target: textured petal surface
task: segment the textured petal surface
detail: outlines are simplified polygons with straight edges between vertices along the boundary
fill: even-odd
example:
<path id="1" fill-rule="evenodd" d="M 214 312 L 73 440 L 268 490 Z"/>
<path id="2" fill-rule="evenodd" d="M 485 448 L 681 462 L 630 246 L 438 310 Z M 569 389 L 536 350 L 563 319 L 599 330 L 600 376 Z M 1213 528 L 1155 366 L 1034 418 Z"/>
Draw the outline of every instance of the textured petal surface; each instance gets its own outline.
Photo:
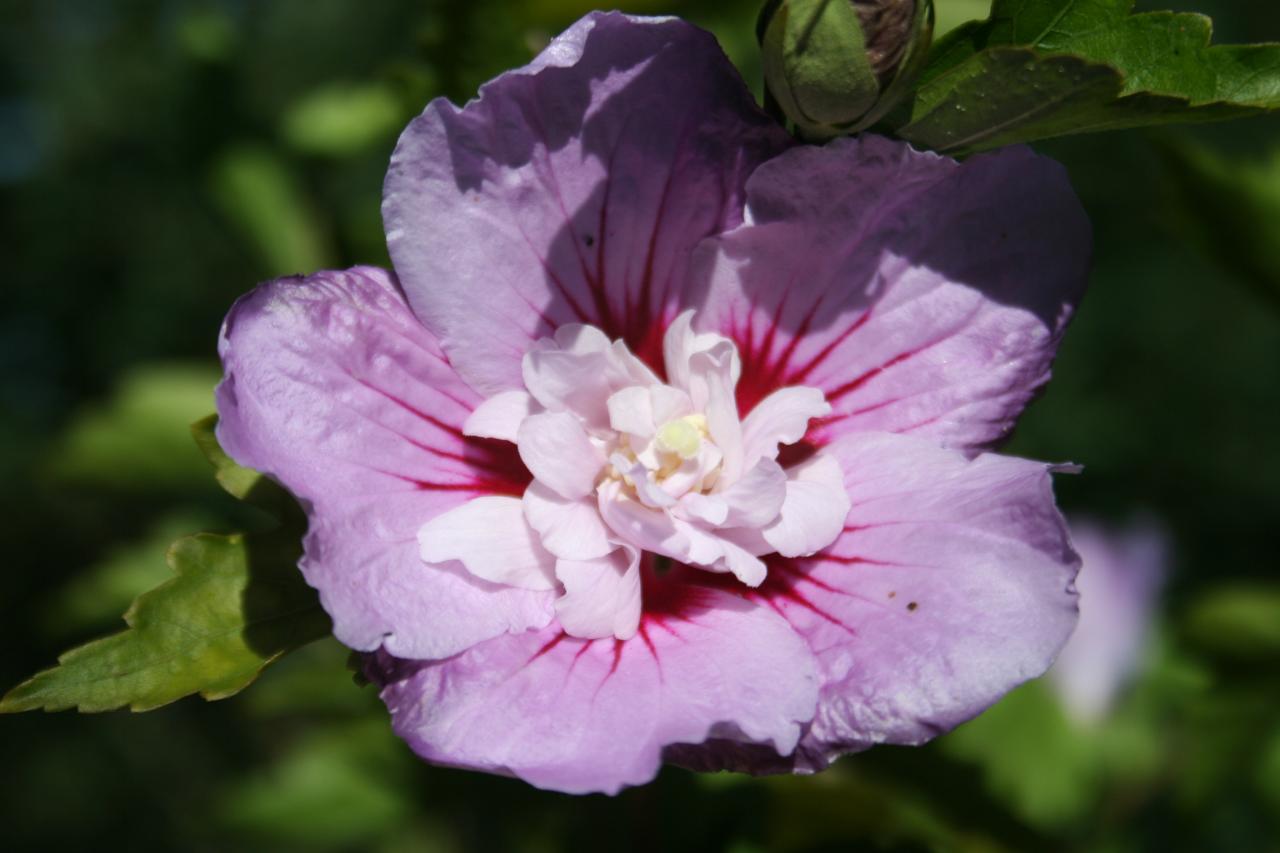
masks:
<path id="1" fill-rule="evenodd" d="M 744 369 L 737 396 L 743 413 L 780 386 L 817 386 L 836 411 L 809 434 L 819 443 L 853 431 L 880 430 L 931 436 L 952 447 L 974 450 L 1004 438 L 1034 391 L 1047 380 L 1053 352 L 1086 279 L 1091 243 L 1089 224 L 1061 166 L 1022 147 L 972 157 L 963 164 L 878 137 L 866 135 L 788 151 L 757 170 L 748 184 L 750 224 L 706 243 L 695 258 L 696 275 L 712 280 L 707 305 L 696 320 L 701 328 L 731 335 L 741 347 Z"/>
<path id="2" fill-rule="evenodd" d="M 790 557 L 811 555 L 831 544 L 840 534 L 850 507 L 850 499 L 845 490 L 840 464 L 833 454 L 823 453 L 789 470 L 778 520 L 762 531 L 765 539 L 779 554 Z"/>
<path id="3" fill-rule="evenodd" d="M 549 412 L 531 416 L 522 423 L 517 434 L 517 443 L 520 456 L 538 481 L 546 485 L 567 499 L 583 498 L 592 493 L 598 473 L 605 460 L 603 456 L 592 443 L 577 418 L 562 412 Z"/>
<path id="4" fill-rule="evenodd" d="M 454 570 L 426 567 L 418 554 L 417 532 L 424 523 L 472 498 L 488 494 L 520 495 L 529 479 L 510 444 L 463 437 L 460 427 L 480 400 L 451 370 L 434 338 L 415 320 L 394 280 L 381 269 L 361 268 L 269 282 L 238 301 L 225 321 L 219 346 L 227 376 L 217 391 L 219 441 L 233 459 L 279 480 L 304 503 L 310 522 L 301 569 L 334 620 L 336 637 L 352 648 L 369 651 L 381 645 L 403 657 L 443 657 L 506 631 L 546 626 L 552 617 L 552 593 L 501 588 Z"/>
<path id="5" fill-rule="evenodd" d="M 543 546 L 525 519 L 521 499 L 495 495 L 474 498 L 427 522 L 420 530 L 418 536 L 421 558 L 430 565 L 459 561 L 470 574 L 492 583 L 534 590 L 555 589 L 554 569 L 555 559 Z"/>
<path id="6" fill-rule="evenodd" d="M 482 87 L 480 97 L 461 109 L 437 99 L 404 131 L 393 156 L 385 184 L 383 212 L 390 252 L 414 310 L 439 337 L 461 375 L 483 394 L 521 387 L 520 360 L 532 341 L 565 323 L 590 322 L 655 364 L 664 323 L 695 296 L 682 291 L 690 252 L 700 239 L 740 223 L 745 179 L 759 163 L 788 146 L 786 135 L 762 113 L 711 35 L 681 21 L 593 13 L 572 26 L 527 67 L 504 74 Z"/>
<path id="7" fill-rule="evenodd" d="M 524 515 L 528 522 L 540 535 L 542 546 L 560 558 L 584 560 L 602 557 L 616 547 L 608 540 L 609 532 L 601 517 L 594 497 L 572 500 L 561 497 L 548 487 L 536 481 L 525 491 L 523 498 Z"/>
<path id="8" fill-rule="evenodd" d="M 587 560 L 559 560 L 556 573 L 566 592 L 555 603 L 557 619 L 564 630 L 579 638 L 597 639 L 613 636 L 625 641 L 635 635 L 640 622 L 642 602 L 638 550 L 624 546 L 603 557 Z"/>
<path id="9" fill-rule="evenodd" d="M 760 458 L 776 459 L 779 444 L 797 443 L 806 435 L 811 420 L 824 417 L 832 411 L 819 389 L 793 386 L 779 389 L 757 404 L 742 421 L 743 443 L 743 466 L 750 469 Z"/>
<path id="10" fill-rule="evenodd" d="M 818 712 L 795 757 L 798 767 L 819 768 L 837 754 L 881 742 L 920 743 L 973 717 L 1017 684 L 1044 673 L 1076 624 L 1076 599 L 1072 584 L 1078 564 L 1052 496 L 1049 465 L 989 454 L 972 459 L 917 438 L 862 433 L 844 438 L 827 449 L 840 461 L 853 505 L 840 540 L 816 556 L 796 559 L 771 558 L 769 580 L 760 592 L 799 630 L 819 657 L 823 686 Z"/>
<path id="11" fill-rule="evenodd" d="M 665 746 L 701 742 L 711 737 L 745 739 L 789 752 L 814 709 L 817 685 L 813 656 L 794 631 L 772 611 L 720 591 L 693 590 L 667 613 L 647 613 L 639 633 L 627 642 L 573 640 L 554 630 L 497 638 L 444 662 L 401 667 L 387 665 L 382 697 L 392 711 L 395 729 L 421 756 L 439 763 L 512 774 L 540 786 L 569 792 L 612 791 L 649 781 L 658 770 Z"/>
<path id="12" fill-rule="evenodd" d="M 497 394 L 483 401 L 464 422 L 463 431 L 466 435 L 485 438 L 492 438 L 514 443 L 517 439 L 519 425 L 536 410 L 537 404 L 526 391 L 508 391 Z"/>

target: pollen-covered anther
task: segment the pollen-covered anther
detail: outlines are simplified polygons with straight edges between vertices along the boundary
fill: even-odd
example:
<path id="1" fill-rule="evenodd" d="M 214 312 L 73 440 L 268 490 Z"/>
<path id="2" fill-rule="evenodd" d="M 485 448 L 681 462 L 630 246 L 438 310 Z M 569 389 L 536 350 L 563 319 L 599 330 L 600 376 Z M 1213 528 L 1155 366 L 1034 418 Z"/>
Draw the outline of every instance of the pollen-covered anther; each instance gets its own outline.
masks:
<path id="1" fill-rule="evenodd" d="M 697 454 L 704 438 L 707 434 L 705 417 L 701 415 L 692 415 L 670 421 L 659 428 L 655 437 L 655 446 L 662 452 L 675 455 L 684 460 L 693 459 Z"/>

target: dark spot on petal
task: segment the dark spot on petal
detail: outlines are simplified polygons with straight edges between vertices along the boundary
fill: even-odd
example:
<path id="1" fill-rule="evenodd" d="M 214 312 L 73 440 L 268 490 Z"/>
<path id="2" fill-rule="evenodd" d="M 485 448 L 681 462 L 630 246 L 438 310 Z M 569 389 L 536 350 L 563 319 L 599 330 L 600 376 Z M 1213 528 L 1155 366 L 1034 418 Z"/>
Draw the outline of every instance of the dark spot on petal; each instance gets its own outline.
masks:
<path id="1" fill-rule="evenodd" d="M 587 247 L 591 247 L 595 244 L 595 239 L 593 235 L 588 234 L 583 236 L 584 243 Z"/>
<path id="2" fill-rule="evenodd" d="M 887 594 L 889 599 L 893 599 L 896 595 L 896 591 L 891 591 Z"/>
<path id="3" fill-rule="evenodd" d="M 915 611 L 918 606 L 917 602 L 912 601 L 907 604 L 907 611 Z"/>
<path id="4" fill-rule="evenodd" d="M 669 573 L 674 567 L 674 563 L 669 557 L 653 554 L 652 566 L 655 576 L 661 577 Z"/>

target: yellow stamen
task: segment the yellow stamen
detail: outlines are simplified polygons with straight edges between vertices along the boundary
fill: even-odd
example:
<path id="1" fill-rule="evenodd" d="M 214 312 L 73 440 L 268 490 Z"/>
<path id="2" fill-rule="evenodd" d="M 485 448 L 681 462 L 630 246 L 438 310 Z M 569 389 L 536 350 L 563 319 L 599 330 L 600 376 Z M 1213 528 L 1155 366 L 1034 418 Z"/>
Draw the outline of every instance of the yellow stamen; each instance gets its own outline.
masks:
<path id="1" fill-rule="evenodd" d="M 655 438 L 655 444 L 660 451 L 676 454 L 682 459 L 686 460 L 694 458 L 700 449 L 702 434 L 698 424 L 689 422 L 698 415 L 667 422 L 659 429 Z"/>

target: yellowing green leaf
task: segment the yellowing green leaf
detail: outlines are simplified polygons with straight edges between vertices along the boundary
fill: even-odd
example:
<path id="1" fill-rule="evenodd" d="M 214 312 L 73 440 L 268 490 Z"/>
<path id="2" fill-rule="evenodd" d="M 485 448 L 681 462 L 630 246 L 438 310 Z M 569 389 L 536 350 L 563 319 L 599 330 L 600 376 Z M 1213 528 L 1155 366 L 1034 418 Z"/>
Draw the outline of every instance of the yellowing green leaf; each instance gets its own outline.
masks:
<path id="1" fill-rule="evenodd" d="M 198 447 L 208 461 L 213 466 L 215 479 L 232 496 L 269 512 L 279 520 L 284 521 L 300 520 L 300 514 L 295 501 L 285 489 L 258 472 L 240 465 L 230 458 L 218 443 L 216 435 L 217 415 L 211 414 L 191 424 L 190 431 Z"/>

